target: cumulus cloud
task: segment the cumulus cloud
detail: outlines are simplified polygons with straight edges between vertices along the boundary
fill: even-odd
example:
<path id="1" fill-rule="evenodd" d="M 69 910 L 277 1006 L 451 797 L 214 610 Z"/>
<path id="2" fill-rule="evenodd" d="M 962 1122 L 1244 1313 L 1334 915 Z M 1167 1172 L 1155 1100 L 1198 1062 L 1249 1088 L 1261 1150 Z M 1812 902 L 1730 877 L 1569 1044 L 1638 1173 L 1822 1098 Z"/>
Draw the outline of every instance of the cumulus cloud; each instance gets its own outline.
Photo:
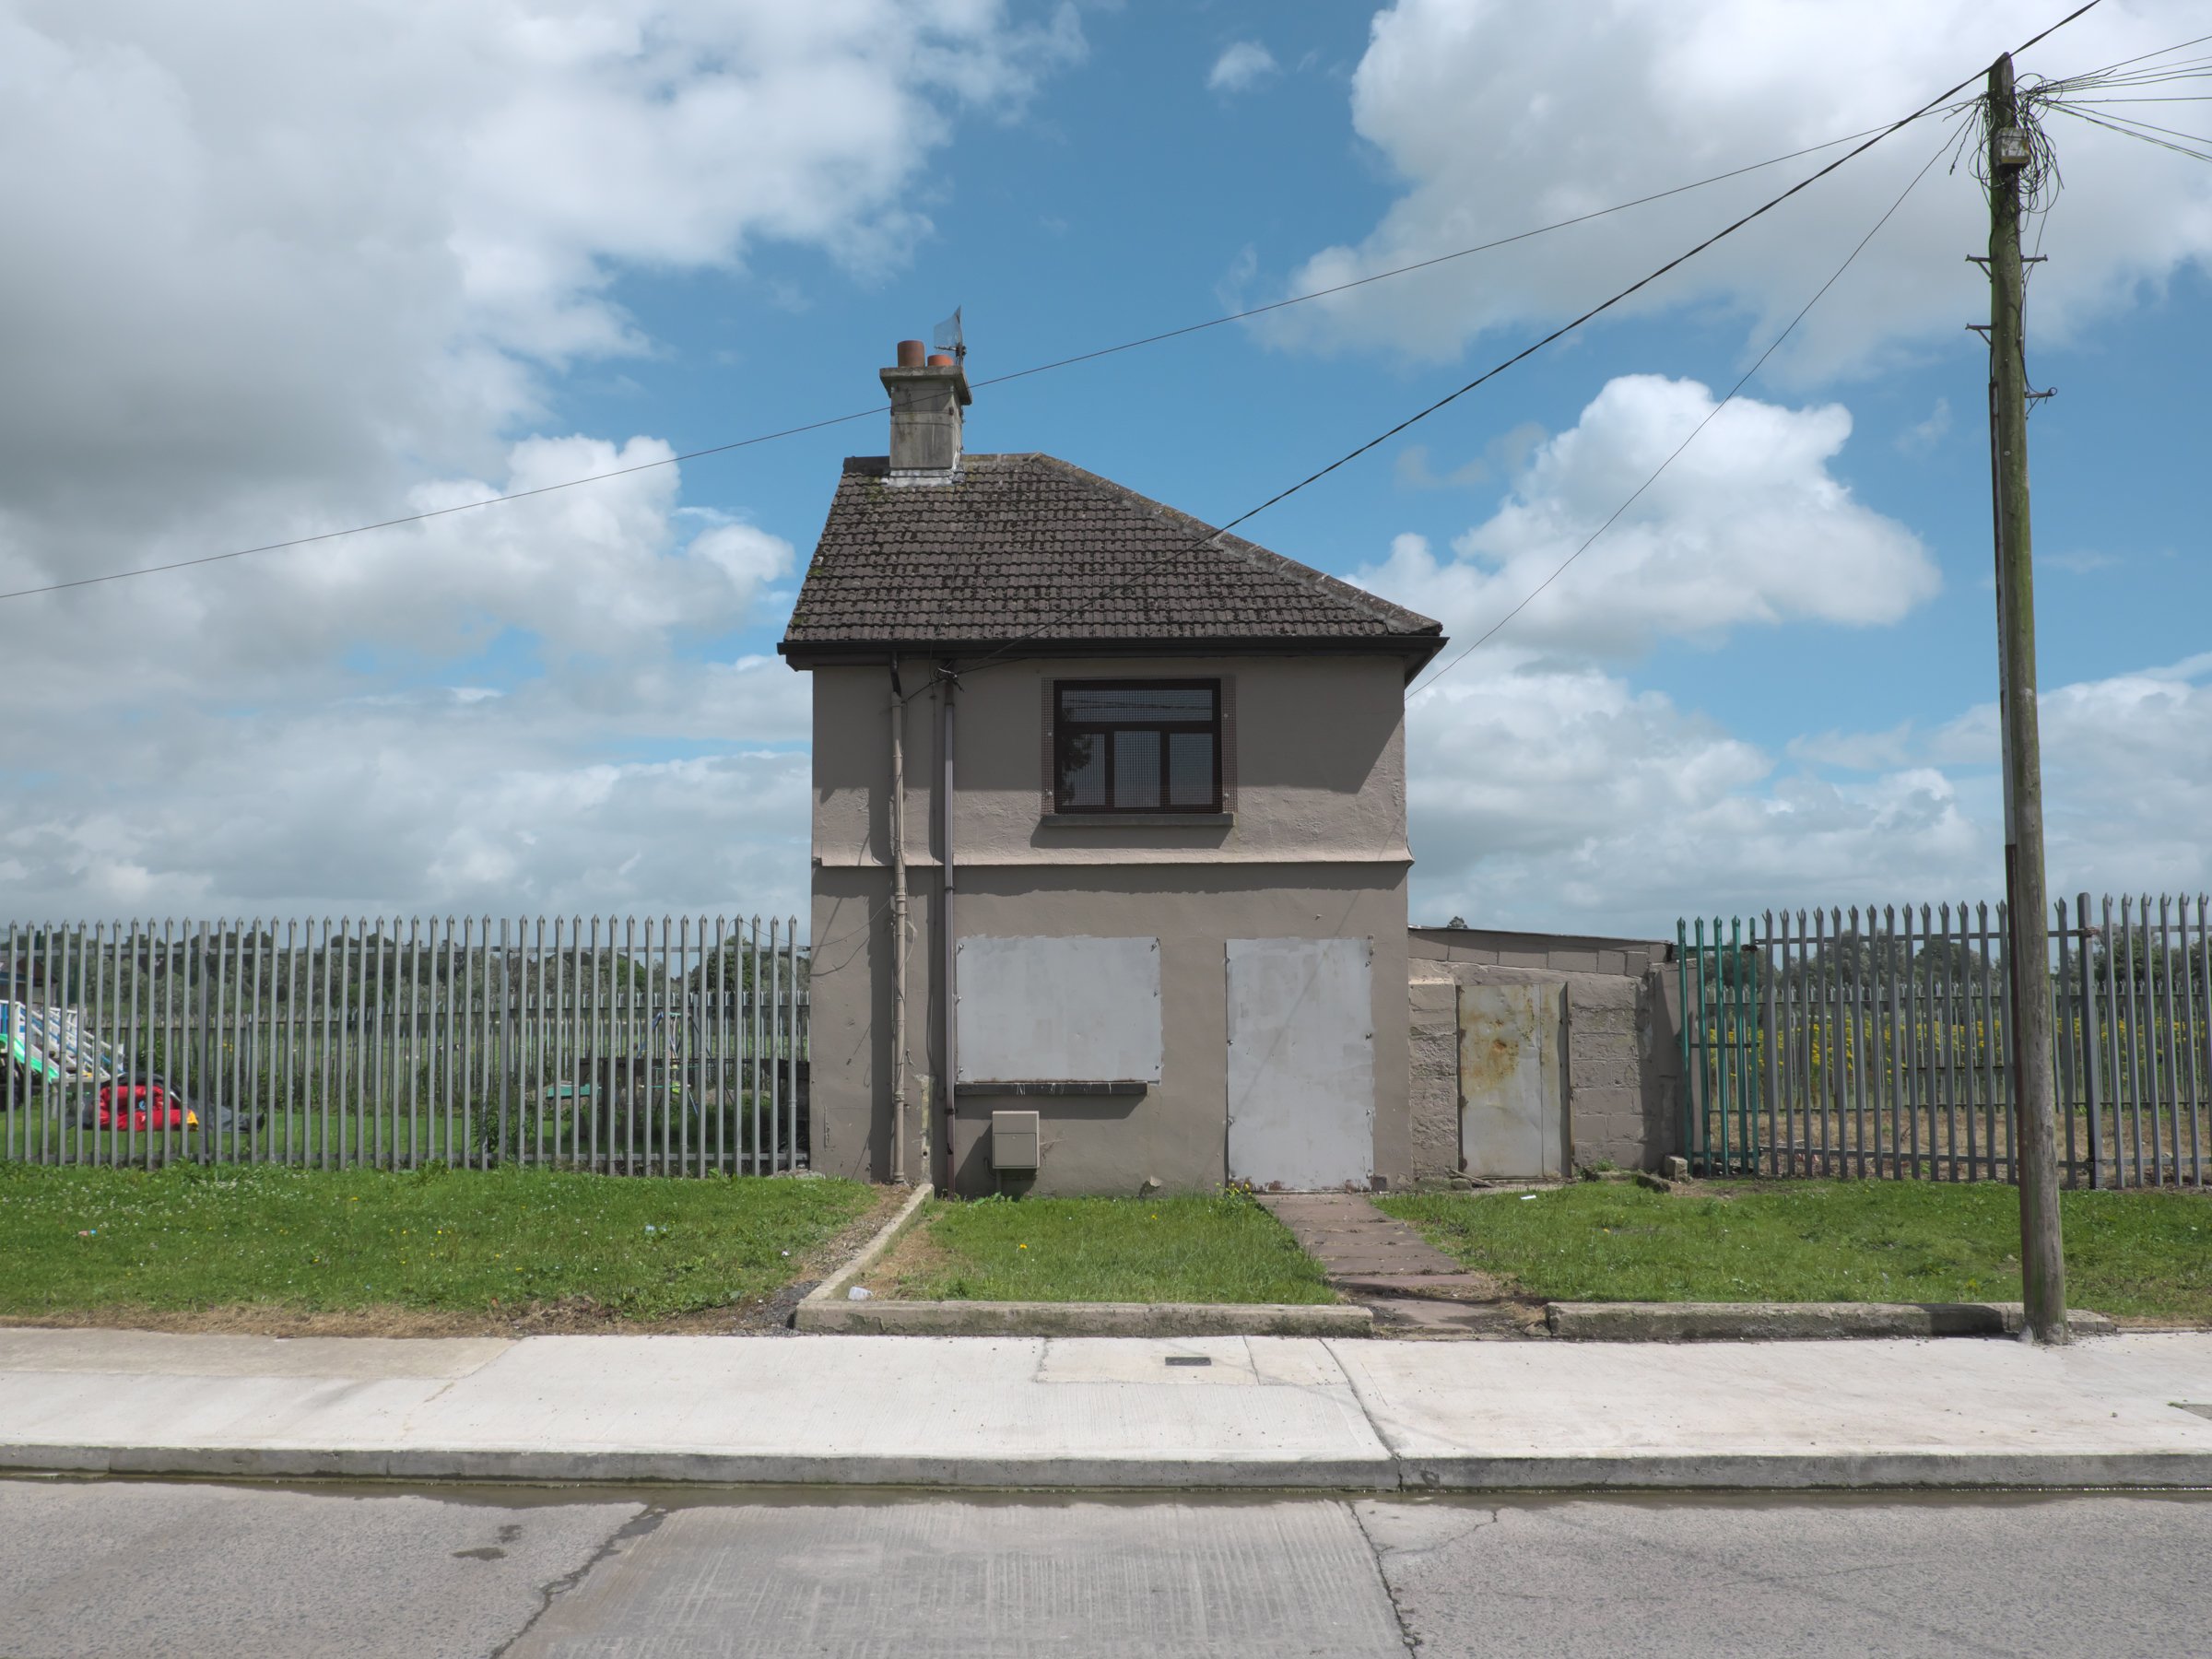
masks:
<path id="1" fill-rule="evenodd" d="M 1610 380 L 1573 426 L 1534 449 L 1496 514 L 1453 540 L 1452 559 L 1440 559 L 1423 536 L 1399 535 L 1386 561 L 1359 571 L 1353 580 L 1447 623 L 1447 632 L 1473 635 L 1535 594 L 1512 624 L 1514 640 L 1606 655 L 1630 653 L 1659 634 L 1715 642 L 1734 627 L 1806 619 L 1861 625 L 1894 622 L 1937 592 L 1939 575 L 1916 535 L 1858 501 L 1829 468 L 1851 435 L 1852 417 L 1840 404 L 1793 409 L 1740 397 L 1716 415 L 1713 394 L 1698 382 L 1633 374 Z M 1606 519 L 1679 448 L 1667 471 L 1606 528 Z M 1604 526 L 1603 533 L 1556 582 L 1540 585 Z"/>
<path id="2" fill-rule="evenodd" d="M 1209 90 L 1230 93 L 1246 91 L 1277 71 L 1278 65 L 1267 47 L 1259 41 L 1240 41 L 1227 47 L 1215 62 L 1208 75 L 1206 84 Z"/>
<path id="3" fill-rule="evenodd" d="M 1994 899 L 2001 895 L 2003 818 L 1994 705 L 1969 709 L 1927 733 L 1830 734 L 1780 759 L 1665 699 L 1594 669 L 1557 668 L 1507 653 L 1476 658 L 1408 712 L 1408 748 L 1415 921 L 1463 915 L 1476 924 L 1671 937 L 1675 917 L 1691 911 L 1751 913 L 1772 908 Z M 2057 687 L 2041 700 L 2052 891 L 2201 891 L 2212 885 L 2212 850 L 2200 830 L 2212 817 L 2212 775 L 2192 759 L 2212 751 L 2212 654 L 2174 666 Z"/>
<path id="4" fill-rule="evenodd" d="M 294 556 L 251 570 L 218 566 L 187 583 L 137 582 L 49 600 L 63 626 L 21 637 L 11 660 L 41 690 L 41 718 L 11 724 L 0 746 L 0 893 L 17 916 L 149 910 L 236 914 L 429 907 L 443 910 L 771 907 L 788 912 L 803 889 L 809 721 L 806 682 L 772 657 L 726 655 L 727 637 L 785 605 L 794 549 L 753 525 L 680 512 L 673 466 L 360 538 L 339 559 Z M 518 443 L 501 479 L 426 484 L 419 505 L 666 456 L 660 441 L 556 439 Z M 121 667 L 92 641 L 134 641 Z"/>
<path id="5" fill-rule="evenodd" d="M 1318 251 L 1285 281 L 1290 292 L 1321 288 L 1609 206 L 1896 120 L 2030 32 L 2018 7 L 1994 0 L 1833 0 L 1782 7 L 1738 0 L 1601 0 L 1590 6 L 1527 8 L 1487 0 L 1403 0 L 1377 13 L 1351 91 L 1353 125 L 1404 183 L 1402 193 L 1364 239 Z M 1815 169 L 1839 148 L 1409 277 L 1276 313 L 1260 327 L 1283 344 L 1378 347 L 1421 358 L 1450 357 L 1486 330 L 1572 315 Z M 2051 341 L 2212 251 L 2212 182 L 2197 166 L 2062 116 L 2053 121 L 2067 187 L 2048 224 L 2036 290 L 2039 333 Z M 1776 360 L 1777 370 L 1808 375 L 1875 367 L 1896 353 L 1952 334 L 1980 299 L 1975 274 L 1959 260 L 1961 229 L 1983 213 L 1972 179 L 1937 166 Z M 1764 343 L 1816 289 L 1938 145 L 1936 124 L 1903 132 L 1630 303 L 1640 310 L 1719 302 L 1743 314 L 1748 338 Z M 2054 75 L 2079 72 L 2212 30 L 2212 2 L 2101 6 L 2033 51 L 2022 67 Z"/>
<path id="6" fill-rule="evenodd" d="M 92 915 L 606 912 L 611 910 L 804 912 L 805 863 L 791 853 L 806 824 L 810 765 L 804 750 L 719 746 L 716 754 L 653 760 L 607 756 L 607 726 L 560 696 L 468 700 L 436 689 L 408 697 L 231 716 L 196 710 L 166 724 L 158 739 L 123 732 L 89 752 L 111 779 L 76 775 L 10 790 L 0 806 L 0 861 L 17 895 L 9 911 L 18 920 Z"/>
<path id="7" fill-rule="evenodd" d="M 1949 432 L 1952 422 L 1951 409 L 1947 397 L 1938 396 L 1930 413 L 1925 418 L 1904 429 L 1895 440 L 1895 447 L 1902 453 L 1915 456 L 1924 455 L 1933 451 Z"/>
<path id="8" fill-rule="evenodd" d="M 1416 919 L 1462 915 L 1478 924 L 1665 935 L 1679 912 L 1994 898 L 2001 887 L 2002 810 L 1995 706 L 1883 730 L 1807 733 L 1776 755 L 1659 693 L 1636 689 L 1616 666 L 1664 637 L 1714 644 L 1733 629 L 1785 623 L 1876 627 L 1895 621 L 1936 592 L 1937 572 L 1916 536 L 1855 500 L 1830 469 L 1852 431 L 1841 406 L 1791 408 L 1743 399 L 1723 410 L 1653 486 L 1497 640 L 1413 695 L 1406 720 Z M 2054 889 L 2199 889 L 2212 881 L 2212 774 L 2193 759 L 2212 751 L 2212 653 L 2174 665 L 2045 689 L 2041 709 L 2050 867 Z M 1356 579 L 1472 638 L 1531 594 L 1714 408 L 1711 393 L 1694 382 L 1630 375 L 1608 382 L 1572 427 L 1529 450 L 1497 512 L 1454 539 L 1449 559 L 1411 535 Z"/>
<path id="9" fill-rule="evenodd" d="M 498 459 L 504 427 L 536 415 L 539 373 L 647 346 L 608 288 L 626 267 L 742 269 L 749 250 L 769 240 L 818 248 L 858 272 L 888 268 L 928 229 L 907 188 L 965 112 L 1010 112 L 1082 45 L 1070 10 L 1043 24 L 1016 25 L 994 0 L 852 0 L 831 6 L 773 0 L 394 0 L 394 4 L 276 7 L 233 0 L 180 7 L 155 0 L 0 0 L 0 148 L 39 161 L 0 172 L 11 255 L 0 267 L 0 337 L 11 394 L 0 406 L 0 495 L 14 521 L 15 558 L 57 577 L 113 561 L 118 534 L 150 543 L 188 524 L 201 541 L 242 535 L 327 506 L 344 513 L 381 503 L 429 467 L 477 469 Z"/>
<path id="10" fill-rule="evenodd" d="M 788 605 L 794 549 L 742 518 L 688 509 L 661 437 L 512 436 L 544 422 L 543 389 L 580 363 L 653 349 L 614 293 L 626 271 L 744 270 L 767 242 L 812 248 L 862 281 L 896 267 L 930 229 L 912 188 L 964 119 L 1009 119 L 1084 48 L 1074 11 L 982 0 L 389 0 L 374 5 L 272 6 L 245 0 L 0 0 L 0 147 L 24 162 L 0 173 L 10 257 L 0 265 L 0 591 L 179 559 L 614 471 L 607 482 L 262 559 L 16 602 L 2 618 L 10 683 L 37 688 L 36 712 L 0 728 L 0 910 L 19 916 L 95 912 L 798 906 L 805 879 L 806 684 L 776 661 L 738 655 L 737 637 Z"/>

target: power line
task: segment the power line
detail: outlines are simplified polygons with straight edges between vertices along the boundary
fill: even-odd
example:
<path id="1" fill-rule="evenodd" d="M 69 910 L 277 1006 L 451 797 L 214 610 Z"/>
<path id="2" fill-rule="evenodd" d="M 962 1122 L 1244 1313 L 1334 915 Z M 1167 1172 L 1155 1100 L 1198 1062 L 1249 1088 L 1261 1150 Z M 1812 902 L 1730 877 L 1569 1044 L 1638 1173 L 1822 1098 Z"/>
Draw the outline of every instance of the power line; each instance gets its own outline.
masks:
<path id="1" fill-rule="evenodd" d="M 1979 78 L 1979 70 L 1923 104 L 1912 113 L 1882 128 L 1853 148 L 1633 283 L 1401 421 L 1194 541 L 1168 553 L 1136 575 L 1095 592 L 1078 609 L 1067 611 L 1020 634 L 959 672 L 966 677 L 1007 660 L 1011 650 L 1094 608 L 1098 603 L 1126 591 L 1420 422 L 1631 296 L 1802 192 L 1898 131 L 1926 115 Z M 2094 8 L 2100 0 L 2088 1 L 2014 50 L 2016 56 Z"/>
<path id="2" fill-rule="evenodd" d="M 18 599 L 277 552 L 412 524 L 687 463 L 882 415 L 881 404 L 865 409 L 550 484 L 338 529 L 218 552 L 0 593 L 0 601 Z M 1259 306 L 978 381 L 977 388 L 997 385 L 1209 330 L 1567 229 L 1814 154 L 1886 129 L 1865 130 L 1521 232 Z"/>
<path id="3" fill-rule="evenodd" d="M 1255 317 L 1284 308 L 1352 290 L 1377 282 L 1439 265 L 1726 181 L 1878 133 L 1882 128 L 1870 128 L 1700 180 L 1543 226 L 1217 318 L 975 382 L 977 388 L 997 384 Z"/>
<path id="4" fill-rule="evenodd" d="M 2207 34 L 2167 47 L 2136 55 L 2076 77 L 2070 77 L 2068 85 L 2108 78 L 2117 70 L 2212 41 L 2212 34 Z"/>
<path id="5" fill-rule="evenodd" d="M 2212 141 L 2191 135 L 2176 134 L 2176 137 L 2191 139 L 2194 144 L 2208 147 L 2200 148 L 2155 135 L 2171 130 L 2138 123 L 2120 124 L 2127 118 L 2093 116 L 2066 102 L 2053 102 L 2045 107 L 2110 131 L 2191 159 L 2212 162 Z"/>
<path id="6" fill-rule="evenodd" d="M 593 475 L 362 524 L 206 555 L 0 593 L 0 601 L 19 599 L 310 546 L 519 500 L 715 455 L 878 415 L 877 406 Z M 1422 419 L 1680 265 L 1924 115 L 1971 82 L 1969 77 L 1899 121 L 1876 130 L 1853 149 L 1630 288 L 1383 434 L 1222 526 L 1222 532 L 1257 514 Z M 987 386 L 1186 335 L 1424 268 L 1698 188 L 1864 136 L 1864 133 L 1838 139 L 1495 241 L 1171 331 L 981 382 Z M 2101 0 L 2089 0 L 2015 50 L 2016 56 L 2095 7 Z"/>
<path id="7" fill-rule="evenodd" d="M 1835 270 L 1715 406 L 1661 463 L 1580 546 L 1493 624 L 1426 680 L 1407 693 L 1407 702 L 1426 693 L 1477 650 L 1499 633 L 1574 564 L 1658 479 L 1737 395 L 1842 276 L 1889 219 L 1896 214 L 1934 165 L 1953 147 L 1947 137 Z"/>

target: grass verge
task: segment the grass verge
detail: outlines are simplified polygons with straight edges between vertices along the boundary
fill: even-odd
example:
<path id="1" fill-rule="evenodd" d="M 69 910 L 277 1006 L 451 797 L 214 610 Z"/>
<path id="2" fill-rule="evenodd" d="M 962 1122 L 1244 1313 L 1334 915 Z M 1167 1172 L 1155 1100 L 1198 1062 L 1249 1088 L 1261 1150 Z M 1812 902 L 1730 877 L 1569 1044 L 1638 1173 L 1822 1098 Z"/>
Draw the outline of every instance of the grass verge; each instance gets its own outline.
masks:
<path id="1" fill-rule="evenodd" d="M 1230 1303 L 1324 1303 L 1335 1301 L 1320 1268 L 1272 1216 L 1243 1194 L 1209 1196 L 987 1199 L 969 1202 L 932 1200 L 920 1222 L 868 1279 L 876 1294 L 911 1300 L 971 1300 Z"/>
<path id="2" fill-rule="evenodd" d="M 353 1315 L 352 1322 L 309 1321 L 305 1329 L 429 1330 L 664 1322 L 760 1302 L 813 1265 L 822 1247 L 877 1207 L 868 1186 L 835 1180 L 619 1178 L 536 1170 L 453 1171 L 438 1166 L 406 1173 L 174 1165 L 152 1171 L 0 1164 L 0 1317 L 107 1324 L 146 1323 L 199 1328 L 282 1328 L 286 1316 Z"/>
<path id="3" fill-rule="evenodd" d="M 1497 1275 L 1522 1295 L 1569 1300 L 1839 1301 L 2020 1300 L 2018 1193 L 2001 1184 L 1809 1181 L 1783 1183 L 1714 1182 L 1668 1195 L 1614 1182 L 1578 1184 L 1523 1199 L 1514 1194 L 1414 1194 L 1378 1198 L 1380 1208 L 1415 1225 L 1432 1242 L 1471 1267 Z M 2212 1324 L 2212 1201 L 2183 1194 L 2077 1192 L 2061 1194 L 2070 1303 L 2115 1315 L 2161 1323 Z"/>

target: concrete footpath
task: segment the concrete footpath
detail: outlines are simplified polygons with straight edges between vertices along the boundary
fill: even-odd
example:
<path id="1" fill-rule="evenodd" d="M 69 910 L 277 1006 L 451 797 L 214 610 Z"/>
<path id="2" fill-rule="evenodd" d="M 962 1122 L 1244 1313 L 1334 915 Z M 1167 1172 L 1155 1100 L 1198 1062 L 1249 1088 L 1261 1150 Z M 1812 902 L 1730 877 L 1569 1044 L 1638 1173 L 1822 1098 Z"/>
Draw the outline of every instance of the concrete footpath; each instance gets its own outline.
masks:
<path id="1" fill-rule="evenodd" d="M 2009 1340 L 1702 1344 L 1447 1344 L 1263 1337 L 1191 1339 L 610 1336 L 429 1340 L 260 1337 L 0 1328 L 0 1468 L 288 1477 L 936 1486 L 976 1488 L 1279 1488 L 1341 1491 L 1638 1488 L 2212 1487 L 2212 1334 L 2117 1335 L 2048 1352 Z"/>

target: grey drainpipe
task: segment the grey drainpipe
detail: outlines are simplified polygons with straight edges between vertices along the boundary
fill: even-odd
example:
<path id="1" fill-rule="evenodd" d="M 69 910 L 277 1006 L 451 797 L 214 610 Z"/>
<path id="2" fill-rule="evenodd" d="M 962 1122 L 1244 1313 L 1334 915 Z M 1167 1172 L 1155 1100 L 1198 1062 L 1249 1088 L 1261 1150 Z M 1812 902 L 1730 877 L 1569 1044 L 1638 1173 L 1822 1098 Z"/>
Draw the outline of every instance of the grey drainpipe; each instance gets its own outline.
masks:
<path id="1" fill-rule="evenodd" d="M 888 821 L 892 864 L 892 925 L 893 977 L 892 1042 L 893 1114 L 890 1178 L 898 1185 L 905 1182 L 908 1098 L 907 1025 L 908 890 L 905 835 L 903 735 L 906 709 L 897 658 L 889 659 L 891 792 Z"/>
<path id="2" fill-rule="evenodd" d="M 941 921 L 943 944 L 941 1063 L 943 1067 L 941 1114 L 945 1177 L 940 1192 L 949 1196 L 953 1189 L 954 1164 L 953 1126 L 957 1069 L 956 1041 L 957 955 L 954 907 L 956 875 L 954 831 L 954 695 L 957 682 L 950 662 L 939 665 L 941 695 L 941 759 L 940 811 L 942 843 L 942 881 Z"/>

